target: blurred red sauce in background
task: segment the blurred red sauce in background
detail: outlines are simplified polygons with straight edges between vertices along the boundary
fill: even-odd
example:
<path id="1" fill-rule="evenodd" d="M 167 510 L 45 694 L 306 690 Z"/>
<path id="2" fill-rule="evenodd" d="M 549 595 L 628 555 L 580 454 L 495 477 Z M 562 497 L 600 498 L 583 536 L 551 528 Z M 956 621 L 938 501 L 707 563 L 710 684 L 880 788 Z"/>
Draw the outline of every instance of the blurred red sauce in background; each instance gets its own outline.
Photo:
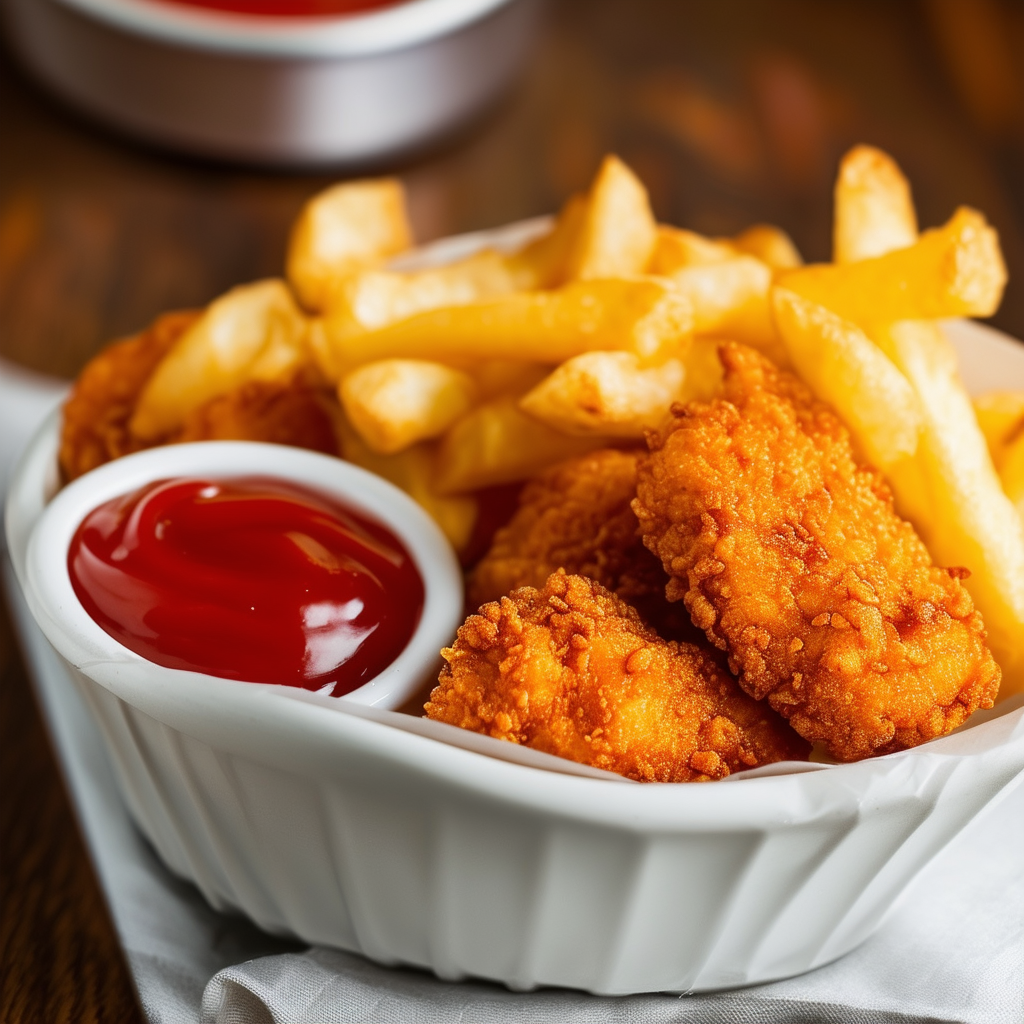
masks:
<path id="1" fill-rule="evenodd" d="M 405 0 L 157 0 L 162 3 L 178 6 L 185 6 L 235 14 L 280 17 L 320 17 L 362 13 L 399 4 Z"/>

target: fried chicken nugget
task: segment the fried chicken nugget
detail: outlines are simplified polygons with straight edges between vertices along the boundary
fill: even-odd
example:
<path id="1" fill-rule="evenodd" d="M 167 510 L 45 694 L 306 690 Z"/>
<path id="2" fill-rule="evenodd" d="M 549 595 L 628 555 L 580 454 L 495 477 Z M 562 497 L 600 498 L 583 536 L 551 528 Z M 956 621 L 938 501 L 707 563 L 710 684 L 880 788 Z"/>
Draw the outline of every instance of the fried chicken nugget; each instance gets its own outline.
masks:
<path id="1" fill-rule="evenodd" d="M 285 444 L 338 455 L 338 446 L 330 409 L 330 394 L 306 382 L 300 374 L 283 381 L 248 381 L 229 393 L 214 398 L 190 414 L 181 430 L 154 441 L 144 441 L 133 434 L 128 426 L 142 390 L 164 356 L 201 313 L 192 311 L 166 314 L 157 318 L 151 326 L 136 336 L 108 345 L 86 365 L 73 387 L 64 408 L 59 458 L 62 472 L 69 481 L 108 461 L 158 444 L 206 440 L 249 440 Z"/>
<path id="2" fill-rule="evenodd" d="M 109 461 L 149 446 L 133 436 L 128 429 L 128 424 L 142 389 L 156 367 L 178 338 L 201 314 L 197 311 L 183 311 L 161 315 L 141 334 L 110 344 L 90 361 L 79 376 L 64 407 L 59 457 L 60 469 L 69 481 Z"/>
<path id="3" fill-rule="evenodd" d="M 780 760 L 805 759 L 810 748 L 770 708 L 749 698 L 709 654 L 694 646 L 660 639 L 621 598 L 590 579 L 558 572 L 550 576 L 541 590 L 527 586 L 483 607 L 460 627 L 454 646 L 441 651 L 447 663 L 425 709 L 430 718 L 645 781 L 676 782 L 717 780 L 737 771 Z"/>
<path id="4" fill-rule="evenodd" d="M 835 759 L 849 761 L 910 747 L 951 731 L 977 709 L 992 707 L 1001 675 L 986 645 L 982 621 L 961 581 L 967 570 L 937 568 L 913 528 L 895 514 L 889 489 L 876 471 L 855 461 L 848 432 L 835 414 L 795 378 L 746 347 L 728 343 L 719 350 L 725 373 L 725 394 L 718 400 L 673 408 L 671 420 L 648 441 L 652 454 L 640 467 L 635 508 L 646 543 L 672 577 L 667 597 L 684 602 L 696 626 L 729 655 L 729 664 L 750 696 L 767 699 L 805 739 L 824 742 Z"/>
<path id="5" fill-rule="evenodd" d="M 329 408 L 330 393 L 305 383 L 297 377 L 287 381 L 248 381 L 229 393 L 212 399 L 191 413 L 174 440 L 180 442 L 211 440 L 251 440 L 288 445 L 338 455 L 338 442 Z"/>
<path id="6" fill-rule="evenodd" d="M 639 450 L 603 449 L 560 463 L 528 482 L 521 495 L 517 512 L 506 526 L 497 531 L 490 549 L 469 577 L 467 592 L 471 608 L 497 599 L 522 586 L 542 587 L 550 574 L 561 568 L 568 573 L 589 577 L 630 603 L 662 636 L 680 639 L 696 635 L 684 610 L 665 599 L 667 578 L 659 559 L 645 548 L 631 503 L 636 494 L 637 463 L 646 453 Z"/>

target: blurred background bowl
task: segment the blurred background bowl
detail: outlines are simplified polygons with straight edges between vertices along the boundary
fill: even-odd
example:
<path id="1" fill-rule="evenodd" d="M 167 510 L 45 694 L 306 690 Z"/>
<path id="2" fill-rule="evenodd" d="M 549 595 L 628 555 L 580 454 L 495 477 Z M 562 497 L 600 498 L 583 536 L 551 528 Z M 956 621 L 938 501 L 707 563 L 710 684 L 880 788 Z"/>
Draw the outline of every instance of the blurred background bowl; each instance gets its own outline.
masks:
<path id="1" fill-rule="evenodd" d="M 335 16 L 256 16 L 214 11 L 163 0 L 5 0 L 10 37 L 29 69 L 64 100 L 118 128 L 149 141 L 208 157 L 282 165 L 363 165 L 413 150 L 455 129 L 495 99 L 511 81 L 526 55 L 540 0 L 408 0 L 364 13 Z"/>

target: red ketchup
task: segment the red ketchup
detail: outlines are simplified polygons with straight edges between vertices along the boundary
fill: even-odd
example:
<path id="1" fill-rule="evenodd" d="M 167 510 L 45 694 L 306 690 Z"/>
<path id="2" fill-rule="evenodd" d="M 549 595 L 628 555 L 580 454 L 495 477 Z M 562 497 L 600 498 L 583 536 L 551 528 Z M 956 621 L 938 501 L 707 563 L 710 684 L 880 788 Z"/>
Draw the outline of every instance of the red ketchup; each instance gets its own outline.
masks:
<path id="1" fill-rule="evenodd" d="M 329 17 L 361 13 L 396 5 L 404 0 L 160 0 L 173 5 L 195 7 L 216 11 L 247 15 L 281 17 Z"/>
<path id="2" fill-rule="evenodd" d="M 159 482 L 101 505 L 89 514 L 76 531 L 69 550 L 68 565 L 73 588 L 89 615 L 111 636 L 136 653 L 160 665 L 253 682 L 286 684 L 341 696 L 373 678 L 398 656 L 414 632 L 424 605 L 424 584 L 407 550 L 390 531 L 317 492 L 278 480 L 249 477 L 225 480 L 177 479 Z"/>

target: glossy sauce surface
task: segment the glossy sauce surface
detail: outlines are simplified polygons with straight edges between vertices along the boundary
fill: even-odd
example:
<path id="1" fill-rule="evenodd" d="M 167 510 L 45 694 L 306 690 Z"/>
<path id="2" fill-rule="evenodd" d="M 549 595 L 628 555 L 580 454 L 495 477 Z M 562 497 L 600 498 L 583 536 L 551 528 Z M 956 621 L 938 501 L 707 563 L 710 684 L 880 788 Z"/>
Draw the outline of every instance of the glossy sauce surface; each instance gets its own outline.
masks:
<path id="1" fill-rule="evenodd" d="M 413 634 L 422 612 L 425 588 L 409 553 L 389 530 L 315 491 L 274 479 L 249 477 L 226 480 L 180 479 L 161 481 L 97 507 L 81 523 L 69 548 L 68 565 L 73 588 L 88 613 L 109 635 L 147 659 L 167 667 L 193 670 L 233 679 L 298 686 L 335 695 L 347 693 L 373 678 L 397 657 Z"/>
<path id="2" fill-rule="evenodd" d="M 161 3 L 206 9 L 215 11 L 247 15 L 281 17 L 330 17 L 367 12 L 397 5 L 405 0 L 156 0 Z"/>

